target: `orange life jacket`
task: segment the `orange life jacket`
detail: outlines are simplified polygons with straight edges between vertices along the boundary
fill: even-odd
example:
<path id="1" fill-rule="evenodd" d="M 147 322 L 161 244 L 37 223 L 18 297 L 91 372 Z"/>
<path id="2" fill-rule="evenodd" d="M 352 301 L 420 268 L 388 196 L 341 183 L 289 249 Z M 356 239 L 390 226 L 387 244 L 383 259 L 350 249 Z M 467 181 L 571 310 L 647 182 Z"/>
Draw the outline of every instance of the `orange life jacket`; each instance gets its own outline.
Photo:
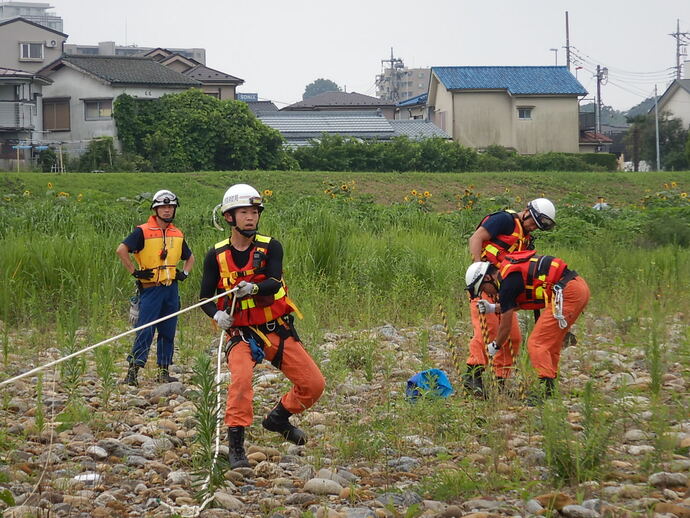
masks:
<path id="1" fill-rule="evenodd" d="M 552 256 L 538 255 L 532 249 L 507 255 L 500 265 L 499 270 L 501 278 L 505 279 L 510 273 L 519 272 L 522 277 L 524 285 L 524 291 L 517 297 L 516 302 L 520 309 L 540 309 L 546 307 L 550 299 L 553 286 L 560 281 L 567 266 L 563 260 Z"/>
<path id="2" fill-rule="evenodd" d="M 267 278 L 264 272 L 268 256 L 268 247 L 271 237 L 255 234 L 254 242 L 249 254 L 250 259 L 244 267 L 240 268 L 233 261 L 230 242 L 230 238 L 215 244 L 216 259 L 219 267 L 220 276 L 217 288 L 223 292 L 233 288 L 242 280 L 256 284 Z M 297 308 L 287 296 L 287 286 L 281 277 L 281 288 L 274 295 L 251 295 L 237 300 L 235 305 L 233 327 L 262 325 L 297 310 Z M 223 310 L 227 308 L 228 304 L 227 297 L 222 297 L 217 304 L 218 309 Z"/>
<path id="3" fill-rule="evenodd" d="M 506 254 L 517 252 L 527 249 L 532 240 L 530 235 L 525 232 L 518 214 L 514 211 L 510 210 L 506 210 L 493 213 L 486 216 L 478 226 L 477 229 L 491 216 L 505 212 L 509 213 L 513 217 L 514 225 L 514 229 L 510 235 L 500 234 L 482 243 L 482 260 L 485 260 L 498 267 L 503 260 Z"/>
<path id="4" fill-rule="evenodd" d="M 176 279 L 176 267 L 181 258 L 183 248 L 184 234 L 171 223 L 165 230 L 161 228 L 153 214 L 146 223 L 137 227 L 142 229 L 144 240 L 144 248 L 133 254 L 140 269 L 152 269 L 154 273 L 153 279 L 142 281 L 144 287 L 160 284 L 169 285 Z"/>

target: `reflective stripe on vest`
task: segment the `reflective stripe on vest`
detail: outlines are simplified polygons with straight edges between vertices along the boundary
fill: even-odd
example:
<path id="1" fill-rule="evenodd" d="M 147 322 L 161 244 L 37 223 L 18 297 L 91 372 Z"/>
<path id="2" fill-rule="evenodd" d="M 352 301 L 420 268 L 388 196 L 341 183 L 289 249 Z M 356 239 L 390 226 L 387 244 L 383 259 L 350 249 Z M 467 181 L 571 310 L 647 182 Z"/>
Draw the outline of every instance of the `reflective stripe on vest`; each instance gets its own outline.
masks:
<path id="1" fill-rule="evenodd" d="M 537 255 L 530 251 L 525 251 L 508 257 L 501 263 L 500 274 L 503 279 L 515 272 L 520 272 L 524 285 L 524 291 L 515 299 L 520 309 L 542 309 L 549 303 L 550 293 L 554 285 L 559 282 L 567 265 L 561 259 L 550 256 Z M 524 253 L 524 259 L 520 256 Z"/>
<path id="2" fill-rule="evenodd" d="M 508 213 L 513 217 L 514 225 L 514 229 L 510 235 L 500 234 L 482 243 L 482 259 L 488 261 L 498 267 L 506 254 L 524 250 L 529 242 L 529 235 L 525 233 L 522 224 L 517 213 L 511 210 L 506 210 L 493 213 L 486 216 L 478 226 L 477 229 L 491 216 L 504 212 Z"/>
<path id="3" fill-rule="evenodd" d="M 138 264 L 140 269 L 152 269 L 154 273 L 153 279 L 144 281 L 146 285 L 162 284 L 170 286 L 175 279 L 177 263 L 181 260 L 184 239 L 184 235 L 178 228 L 171 224 L 165 229 L 160 228 L 155 216 L 151 216 L 146 223 L 138 226 L 142 231 L 144 239 L 144 247 L 139 251 L 133 254 Z M 165 249 L 166 257 L 162 259 L 161 254 Z"/>
<path id="4" fill-rule="evenodd" d="M 217 288 L 223 291 L 233 288 L 242 280 L 256 284 L 266 279 L 264 272 L 268 255 L 268 245 L 271 241 L 271 237 L 256 234 L 248 255 L 250 259 L 243 268 L 237 267 L 232 257 L 231 246 L 229 238 L 216 244 L 215 250 L 220 276 Z M 245 297 L 237 301 L 235 309 L 233 327 L 238 327 L 250 325 L 259 325 L 274 320 L 295 310 L 295 306 L 287 296 L 287 287 L 281 278 L 281 287 L 274 295 L 256 295 Z M 219 309 L 224 309 L 225 301 L 219 300 L 218 305 Z"/>

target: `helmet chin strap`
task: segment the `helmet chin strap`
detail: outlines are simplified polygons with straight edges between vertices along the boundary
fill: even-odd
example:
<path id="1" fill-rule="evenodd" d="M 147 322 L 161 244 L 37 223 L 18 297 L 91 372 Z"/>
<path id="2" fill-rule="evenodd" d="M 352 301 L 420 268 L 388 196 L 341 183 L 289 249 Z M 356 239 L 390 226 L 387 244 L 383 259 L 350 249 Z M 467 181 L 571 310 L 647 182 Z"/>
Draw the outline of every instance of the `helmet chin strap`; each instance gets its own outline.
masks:
<path id="1" fill-rule="evenodd" d="M 252 238 L 253 237 L 257 234 L 258 230 L 259 229 L 248 230 L 244 230 L 237 227 L 236 227 L 239 233 L 244 236 L 248 238 Z"/>
<path id="2" fill-rule="evenodd" d="M 176 206 L 173 211 L 173 215 L 171 217 L 167 218 L 165 218 L 159 215 L 158 211 L 155 211 L 157 217 L 161 220 L 167 223 L 171 223 L 174 219 L 176 214 Z"/>

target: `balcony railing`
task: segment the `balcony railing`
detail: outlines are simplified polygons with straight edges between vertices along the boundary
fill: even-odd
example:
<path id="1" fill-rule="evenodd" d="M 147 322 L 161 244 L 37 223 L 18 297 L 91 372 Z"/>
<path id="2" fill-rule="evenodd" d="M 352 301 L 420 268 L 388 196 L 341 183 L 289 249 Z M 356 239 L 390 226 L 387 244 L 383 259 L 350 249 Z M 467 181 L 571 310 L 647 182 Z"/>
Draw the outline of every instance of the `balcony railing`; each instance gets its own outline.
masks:
<path id="1" fill-rule="evenodd" d="M 11 101 L 0 101 L 0 129 L 25 130 L 34 129 L 36 117 L 32 114 L 35 107 L 34 103 Z"/>

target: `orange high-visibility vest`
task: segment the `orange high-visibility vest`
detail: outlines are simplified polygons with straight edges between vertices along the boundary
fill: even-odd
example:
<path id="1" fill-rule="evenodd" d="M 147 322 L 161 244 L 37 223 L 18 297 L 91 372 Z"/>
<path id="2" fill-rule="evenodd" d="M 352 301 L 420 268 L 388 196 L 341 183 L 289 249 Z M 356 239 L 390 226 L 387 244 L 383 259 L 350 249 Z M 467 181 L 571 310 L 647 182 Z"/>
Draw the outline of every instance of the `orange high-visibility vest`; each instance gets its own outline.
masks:
<path id="1" fill-rule="evenodd" d="M 482 260 L 485 260 L 498 267 L 501 262 L 507 254 L 524 250 L 528 247 L 531 241 L 530 235 L 525 233 L 520 219 L 517 213 L 511 210 L 506 210 L 487 215 L 478 226 L 478 228 L 490 217 L 501 212 L 507 212 L 513 217 L 514 225 L 514 229 L 510 235 L 500 234 L 482 243 Z"/>
<path id="2" fill-rule="evenodd" d="M 219 267 L 220 277 L 217 287 L 222 292 L 233 288 L 242 280 L 256 284 L 267 278 L 264 272 L 268 255 L 268 247 L 271 237 L 255 234 L 254 242 L 249 254 L 250 259 L 244 267 L 240 268 L 234 262 L 230 248 L 230 238 L 215 244 L 216 259 Z M 252 326 L 263 324 L 279 318 L 297 309 L 287 295 L 287 286 L 281 277 L 281 288 L 274 295 L 251 295 L 237 300 L 235 306 L 233 327 Z M 221 311 L 227 308 L 226 296 L 218 300 L 217 306 Z"/>
<path id="3" fill-rule="evenodd" d="M 154 273 L 153 279 L 142 281 L 143 286 L 158 284 L 169 285 L 175 280 L 177 263 L 181 260 L 184 238 L 184 234 L 171 223 L 164 229 L 160 228 L 153 214 L 146 223 L 138 226 L 143 231 L 144 247 L 134 255 L 140 269 L 152 269 Z"/>
<path id="4" fill-rule="evenodd" d="M 517 297 L 516 302 L 520 309 L 543 309 L 550 299 L 553 286 L 560 281 L 567 266 L 563 260 L 552 256 L 538 255 L 532 250 L 530 251 L 523 251 L 507 255 L 499 267 L 500 275 L 504 279 L 512 273 L 517 272 L 521 274 L 524 285 L 524 291 Z"/>

